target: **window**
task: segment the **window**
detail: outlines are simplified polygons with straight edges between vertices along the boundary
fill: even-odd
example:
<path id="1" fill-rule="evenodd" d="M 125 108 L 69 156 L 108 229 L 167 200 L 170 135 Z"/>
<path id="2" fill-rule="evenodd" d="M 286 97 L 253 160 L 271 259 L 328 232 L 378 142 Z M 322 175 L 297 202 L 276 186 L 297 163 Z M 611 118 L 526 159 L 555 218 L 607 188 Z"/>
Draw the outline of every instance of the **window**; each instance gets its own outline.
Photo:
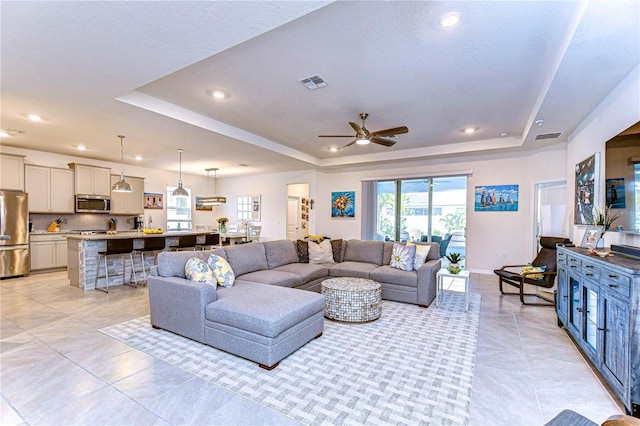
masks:
<path id="1" fill-rule="evenodd" d="M 166 231 L 192 231 L 191 199 L 191 188 L 183 187 L 189 193 L 189 197 L 173 197 L 172 193 L 176 188 L 176 186 L 167 186 L 167 220 Z"/>
<path id="2" fill-rule="evenodd" d="M 255 221 L 260 221 L 261 205 L 260 199 L 260 195 L 249 195 L 245 196 L 239 196 L 238 199 L 237 204 L 238 220 Z"/>
<path id="3" fill-rule="evenodd" d="M 466 196 L 467 176 L 452 176 L 448 177 L 388 180 L 375 182 L 375 194 L 369 204 L 375 203 L 376 216 L 370 226 L 375 226 L 374 238 L 378 240 L 397 241 L 411 241 L 430 240 L 434 236 L 443 236 L 448 233 L 454 233 L 462 237 L 461 246 L 456 251 L 464 253 L 464 231 L 466 224 Z"/>

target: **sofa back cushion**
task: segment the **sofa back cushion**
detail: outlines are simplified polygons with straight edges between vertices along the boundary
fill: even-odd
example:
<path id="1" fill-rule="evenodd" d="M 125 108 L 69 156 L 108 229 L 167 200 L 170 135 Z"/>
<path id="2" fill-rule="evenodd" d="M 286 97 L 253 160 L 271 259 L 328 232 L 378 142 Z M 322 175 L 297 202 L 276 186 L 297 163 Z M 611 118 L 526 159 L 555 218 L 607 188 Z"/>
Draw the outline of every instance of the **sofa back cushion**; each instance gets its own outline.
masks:
<path id="1" fill-rule="evenodd" d="M 175 277 L 186 278 L 185 271 L 185 265 L 190 258 L 197 258 L 206 262 L 212 251 L 210 249 L 205 251 L 187 251 L 165 252 L 160 252 L 157 257 L 158 267 L 158 274 L 162 277 Z"/>
<path id="2" fill-rule="evenodd" d="M 370 241 L 356 240 L 352 239 L 347 241 L 343 260 L 346 262 L 350 261 L 370 263 L 379 265 L 383 265 L 383 256 L 384 246 L 383 242 L 377 241 Z"/>
<path id="3" fill-rule="evenodd" d="M 290 240 L 279 240 L 275 241 L 264 242 L 265 252 L 269 270 L 286 264 L 295 263 L 299 261 L 295 243 Z"/>
<path id="4" fill-rule="evenodd" d="M 268 264 L 263 243 L 249 243 L 247 244 L 243 244 L 231 246 L 225 248 L 226 258 L 232 269 L 236 277 L 251 272 L 268 269 Z"/>
<path id="5" fill-rule="evenodd" d="M 394 243 L 393 241 L 386 241 L 382 244 L 384 244 L 383 253 L 383 265 L 390 265 Z"/>

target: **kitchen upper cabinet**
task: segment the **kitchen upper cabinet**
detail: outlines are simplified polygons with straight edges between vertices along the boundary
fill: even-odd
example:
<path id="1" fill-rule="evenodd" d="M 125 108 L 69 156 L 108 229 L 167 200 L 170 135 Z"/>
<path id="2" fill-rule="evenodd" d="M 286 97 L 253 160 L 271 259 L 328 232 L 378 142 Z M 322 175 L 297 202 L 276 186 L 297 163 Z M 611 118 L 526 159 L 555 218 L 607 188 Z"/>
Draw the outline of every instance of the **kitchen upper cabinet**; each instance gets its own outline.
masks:
<path id="1" fill-rule="evenodd" d="M 75 193 L 80 194 L 110 196 L 110 169 L 101 167 L 85 165 L 76 163 L 70 163 L 69 167 L 75 169 Z"/>
<path id="2" fill-rule="evenodd" d="M 131 185 L 133 191 L 129 193 L 119 192 L 111 192 L 111 214 L 126 214 L 139 215 L 144 213 L 144 205 L 143 201 L 144 193 L 144 178 L 125 176 L 125 180 Z M 119 181 L 120 177 L 119 175 L 111 175 L 111 185 Z"/>
<path id="3" fill-rule="evenodd" d="M 29 211 L 35 213 L 74 213 L 74 174 L 72 170 L 30 165 L 25 165 L 25 185 L 26 191 L 29 195 Z"/>
<path id="4" fill-rule="evenodd" d="M 5 190 L 13 190 L 24 191 L 24 156 L 2 153 L 4 154 L 0 154 L 0 189 Z"/>

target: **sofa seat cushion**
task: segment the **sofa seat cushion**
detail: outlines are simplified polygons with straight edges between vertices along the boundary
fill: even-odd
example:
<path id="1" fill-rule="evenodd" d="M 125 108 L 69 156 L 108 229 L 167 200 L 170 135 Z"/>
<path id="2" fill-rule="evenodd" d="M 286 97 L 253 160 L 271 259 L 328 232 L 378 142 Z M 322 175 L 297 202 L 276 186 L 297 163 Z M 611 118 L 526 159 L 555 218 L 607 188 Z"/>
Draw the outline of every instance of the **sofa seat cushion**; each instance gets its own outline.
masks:
<path id="1" fill-rule="evenodd" d="M 236 280 L 248 281 L 249 282 L 261 283 L 284 287 L 296 287 L 302 285 L 303 283 L 302 277 L 293 273 L 283 271 L 271 270 L 262 270 L 258 271 L 252 272 L 236 277 Z"/>
<path id="2" fill-rule="evenodd" d="M 329 267 L 317 264 L 299 263 L 293 263 L 278 267 L 273 271 L 280 271 L 294 274 L 300 276 L 303 284 L 313 281 L 317 279 L 327 277 L 329 274 Z"/>
<path id="3" fill-rule="evenodd" d="M 329 270 L 330 276 L 339 277 L 345 276 L 347 277 L 366 278 L 370 278 L 370 273 L 379 267 L 379 265 L 370 263 L 350 261 L 345 261 L 345 262 L 334 264 Z"/>
<path id="4" fill-rule="evenodd" d="M 324 296 L 314 292 L 273 286 L 267 284 L 239 282 L 231 288 L 218 288 L 217 293 L 217 300 L 209 304 L 205 309 L 205 317 L 207 321 L 226 325 L 271 338 L 276 337 L 293 326 L 320 312 L 324 311 Z"/>
<path id="5" fill-rule="evenodd" d="M 410 287 L 417 287 L 417 281 L 418 275 L 415 270 L 405 271 L 389 266 L 382 266 L 377 268 L 370 273 L 370 279 L 383 283 L 390 283 Z"/>

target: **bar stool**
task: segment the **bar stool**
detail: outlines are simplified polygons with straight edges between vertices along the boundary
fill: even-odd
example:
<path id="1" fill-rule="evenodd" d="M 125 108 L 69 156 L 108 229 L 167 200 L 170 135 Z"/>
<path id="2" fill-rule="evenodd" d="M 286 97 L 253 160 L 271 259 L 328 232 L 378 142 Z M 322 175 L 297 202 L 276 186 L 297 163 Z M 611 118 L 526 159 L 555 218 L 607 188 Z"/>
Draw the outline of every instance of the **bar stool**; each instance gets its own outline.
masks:
<path id="1" fill-rule="evenodd" d="M 199 245 L 195 246 L 199 249 L 204 250 L 210 249 L 213 247 L 219 247 L 220 245 L 220 234 L 218 233 L 212 233 L 210 234 L 206 234 L 205 236 L 205 240 L 204 244 Z"/>
<path id="2" fill-rule="evenodd" d="M 173 251 L 188 250 L 196 250 L 196 235 L 186 235 L 178 237 L 178 244 L 170 246 L 169 249 Z"/>
<path id="3" fill-rule="evenodd" d="M 142 239 L 143 247 L 138 249 L 134 249 L 134 254 L 140 254 L 142 266 L 143 279 L 139 281 L 146 284 L 146 278 L 147 280 L 145 265 L 145 252 L 153 256 L 154 264 L 156 263 L 157 257 L 158 252 L 163 251 L 165 248 L 166 240 L 165 242 L 165 237 L 151 237 Z"/>
<path id="4" fill-rule="evenodd" d="M 136 277 L 132 254 L 133 250 L 133 239 L 106 239 L 106 250 L 98 252 L 98 259 L 96 267 L 96 274 L 94 282 L 95 289 L 108 293 L 109 289 L 108 258 L 115 256 L 122 257 L 122 273 L 123 285 L 126 268 L 126 259 L 125 255 L 128 254 L 131 262 L 131 273 L 133 276 L 136 289 L 137 287 L 137 279 Z M 97 287 L 98 278 L 105 278 L 106 285 L 106 289 Z M 99 274 L 100 267 L 102 258 L 104 258 L 105 271 L 105 275 L 101 276 Z M 130 275 L 128 284 L 131 285 L 130 281 L 131 277 Z"/>

